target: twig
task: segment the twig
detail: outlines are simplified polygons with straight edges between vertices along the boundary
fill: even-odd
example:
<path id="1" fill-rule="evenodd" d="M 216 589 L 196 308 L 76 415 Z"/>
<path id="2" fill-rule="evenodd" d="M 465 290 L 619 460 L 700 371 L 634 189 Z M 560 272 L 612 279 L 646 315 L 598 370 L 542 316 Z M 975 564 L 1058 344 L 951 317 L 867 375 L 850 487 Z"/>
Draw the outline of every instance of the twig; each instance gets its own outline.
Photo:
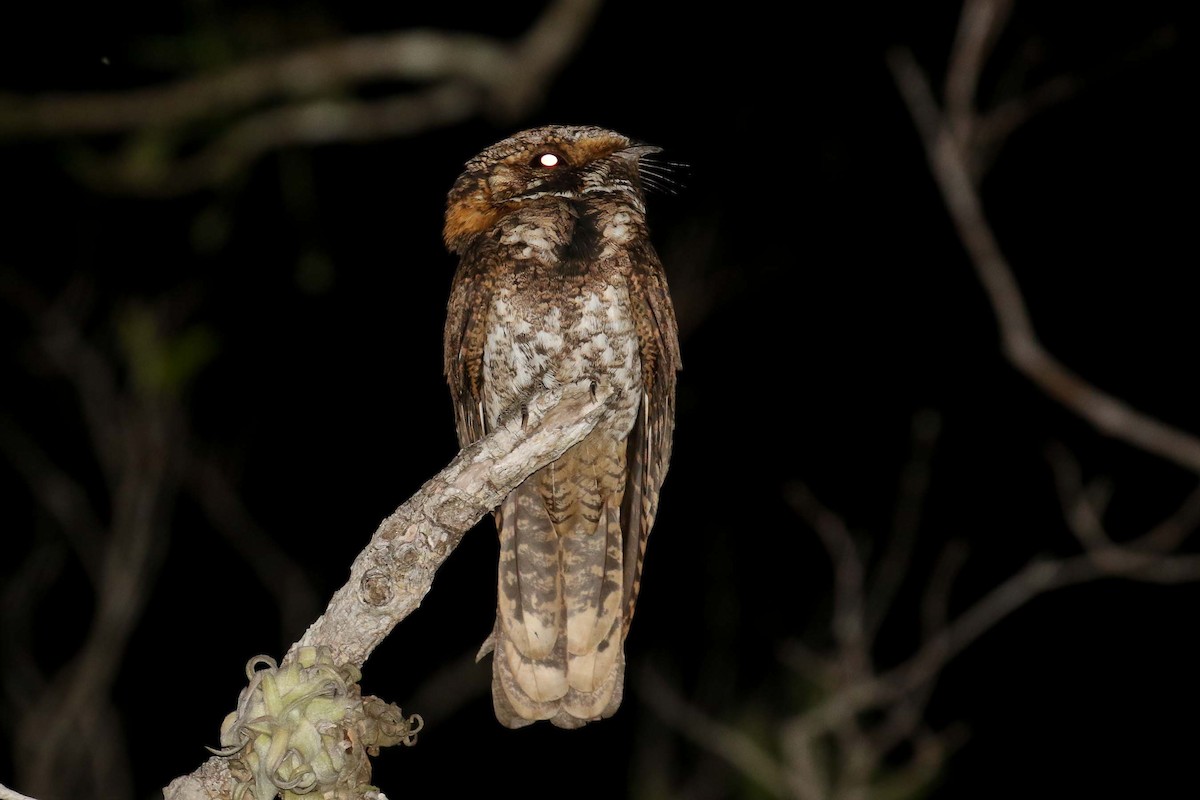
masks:
<path id="1" fill-rule="evenodd" d="M 0 139 L 112 133 L 135 133 L 124 156 L 86 160 L 79 166 L 83 178 L 101 187 L 158 196 L 191 192 L 224 181 L 267 152 L 292 145 L 371 140 L 408 135 L 457 123 L 481 112 L 506 121 L 522 117 L 540 101 L 548 85 L 580 43 L 600 7 L 600 0 L 554 0 L 515 43 L 475 35 L 428 31 L 409 31 L 362 37 L 241 64 L 216 75 L 196 77 L 157 87 L 94 94 L 53 94 L 29 98 L 0 93 Z M 174 153 L 186 140 L 175 130 L 193 121 L 230 118 L 229 127 L 193 155 L 182 157 Z M 376 100 L 334 99 L 328 95 L 373 81 L 418 83 L 417 90 Z M 150 140 L 167 147 L 162 157 L 146 157 L 158 148 L 146 146 Z M 282 98 L 283 104 L 259 108 Z"/>
<path id="2" fill-rule="evenodd" d="M 782 798 L 791 797 L 787 784 L 776 759 L 741 731 L 712 719 L 677 694 L 673 687 L 654 670 L 647 667 L 640 676 L 640 695 L 663 720 L 703 748 L 723 758 L 773 796 Z"/>
<path id="3" fill-rule="evenodd" d="M 1165 553 L 1174 550 L 1180 546 L 1186 538 L 1200 526 L 1200 486 L 1197 486 L 1189 495 L 1175 512 L 1142 536 L 1130 543 L 1130 545 L 1150 552 Z"/>
<path id="4" fill-rule="evenodd" d="M 921 601 L 920 615 L 922 640 L 927 641 L 948 625 L 951 591 L 958 573 L 967 560 L 968 547 L 960 542 L 951 542 L 942 551 Z M 872 744 L 882 758 L 903 742 L 913 740 L 919 733 L 924 724 L 924 713 L 936 686 L 932 680 L 896 699 L 886 711 L 885 717 L 871 733 Z"/>
<path id="5" fill-rule="evenodd" d="M 496 431 L 460 451 L 456 458 L 383 522 L 353 564 L 349 581 L 335 593 L 325 612 L 288 651 L 308 645 L 329 647 L 336 661 L 360 666 L 394 626 L 414 610 L 431 587 L 435 572 L 468 530 L 526 478 L 582 440 L 609 411 L 610 392 L 593 395 L 588 381 L 544 391 L 530 400 L 525 428 L 520 414 L 503 421 Z M 212 758 L 199 771 L 175 780 L 165 791 L 165 800 L 186 800 L 193 797 L 227 798 L 231 785 L 210 777 L 221 770 Z M 203 795 L 198 787 L 205 779 L 216 780 L 218 791 Z"/>
<path id="6" fill-rule="evenodd" d="M 866 623 L 862 622 L 863 558 L 841 519 L 801 487 L 789 491 L 788 500 L 818 534 L 830 554 L 834 572 L 834 652 L 828 655 L 791 647 L 783 654 L 796 669 L 825 683 L 827 697 L 785 723 L 781 731 L 782 761 L 779 765 L 793 797 L 845 800 L 919 791 L 953 745 L 954 732 L 931 732 L 924 725 L 925 706 L 945 665 L 986 632 L 1045 592 L 1109 577 L 1163 583 L 1200 580 L 1200 556 L 1174 553 L 1200 522 L 1200 487 L 1173 515 L 1130 543 L 1118 545 L 1104 529 L 1102 518 L 1112 489 L 1102 480 L 1084 485 L 1077 464 L 1062 456 L 1054 464 L 1066 518 L 1084 552 L 1065 558 L 1036 558 L 952 619 L 948 611 L 953 578 L 965 559 L 965 547 L 949 547 L 940 560 L 921 604 L 922 642 L 909 658 L 886 672 L 876 673 L 869 652 L 897 584 L 892 563 L 908 564 L 911 543 L 894 540 L 867 584 Z M 1074 87 L 1070 80 L 1055 81 L 989 120 L 976 106 L 979 79 L 1012 6 L 1011 0 L 966 0 L 946 77 L 946 112 L 939 111 L 928 81 L 909 52 L 900 49 L 889 54 L 889 63 L 919 130 L 937 183 L 999 321 L 1006 357 L 1041 388 L 1106 433 L 1200 472 L 1200 441 L 1135 410 L 1077 377 L 1042 349 L 1016 282 L 984 217 L 977 186 L 982 170 L 981 152 L 996 146 L 1017 120 Z M 900 777 L 909 784 L 880 785 L 878 770 L 890 753 L 907 741 L 914 751 Z M 699 709 L 688 706 L 675 719 L 685 735 L 718 755 L 721 747 L 690 731 L 709 731 L 713 725 Z M 927 459 L 909 475 L 900 499 L 920 496 L 927 481 Z M 896 532 L 908 534 L 916 524 L 919 503 L 897 514 Z M 868 657 L 845 683 L 847 652 L 866 646 Z M 752 772 L 726 754 L 725 759 L 754 779 Z M 857 627 L 863 638 L 845 635 Z"/>
<path id="7" fill-rule="evenodd" d="M 52 586 L 62 570 L 67 550 L 66 544 L 59 539 L 43 542 L 35 535 L 31 551 L 0 589 L 0 660 L 4 664 L 0 674 L 0 685 L 6 702 L 0 720 L 12 738 L 17 723 L 37 701 L 45 689 L 47 681 L 42 669 L 33 653 L 33 623 L 28 612 L 37 605 L 46 587 Z"/>
<path id="8" fill-rule="evenodd" d="M 165 128 L 208 118 L 240 112 L 277 98 L 307 98 L 351 84 L 385 80 L 424 82 L 448 79 L 468 80 L 483 84 L 494 82 L 508 58 L 501 43 L 481 36 L 430 31 L 404 31 L 383 35 L 365 36 L 276 56 L 250 60 L 214 75 L 202 75 L 159 86 L 122 91 L 95 93 L 59 93 L 30 97 L 0 93 L 0 136 L 7 138 L 117 133 L 149 128 Z"/>
<path id="9" fill-rule="evenodd" d="M 976 96 L 982 72 L 1012 9 L 1012 0 L 968 0 L 964 3 L 950 56 L 945 83 L 946 117 L 957 138 L 962 142 L 970 142 L 978 116 L 976 112 Z"/>
<path id="10" fill-rule="evenodd" d="M 24 708 L 14 738 L 18 748 L 17 763 L 24 782 L 36 791 L 47 792 L 65 780 L 88 774 L 89 785 L 122 795 L 129 784 L 128 764 L 109 690 L 146 601 L 166 543 L 162 533 L 178 483 L 173 460 L 178 441 L 176 419 L 171 410 L 134 386 L 118 385 L 113 366 L 84 337 L 71 292 L 53 304 L 39 303 L 32 292 L 17 293 L 30 313 L 40 306 L 46 313 L 36 318 L 39 346 L 50 366 L 73 385 L 111 494 L 107 521 L 102 525 L 85 492 L 23 433 L 0 424 L 0 447 L 11 455 L 36 497 L 60 526 L 86 571 L 96 596 L 85 640 L 71 658 Z"/>
<path id="11" fill-rule="evenodd" d="M 927 79 L 908 49 L 894 49 L 888 53 L 888 64 L 920 134 L 932 172 L 962 242 L 985 289 L 999 325 L 1003 352 L 1011 364 L 1052 398 L 1096 427 L 1099 431 L 1200 474 L 1200 438 L 1144 414 L 1118 398 L 1085 381 L 1046 351 L 1036 336 L 1026 306 L 1011 269 L 985 217 L 982 205 L 957 139 L 945 123 L 935 101 Z"/>
<path id="12" fill-rule="evenodd" d="M 824 762 L 820 734 L 815 732 L 801 718 L 790 721 L 784 728 L 780 738 L 786 767 L 786 779 L 791 794 L 798 800 L 826 800 L 830 792 L 828 770 L 824 768 Z"/>
<path id="13" fill-rule="evenodd" d="M 950 599 L 955 580 L 967 560 L 969 549 L 965 543 L 953 540 L 945 546 L 936 563 L 921 602 L 921 626 L 922 638 L 928 640 L 938 631 L 944 629 L 949 619 Z"/>
<path id="14" fill-rule="evenodd" d="M 254 571 L 260 582 L 274 597 L 280 616 L 281 629 L 288 638 L 308 623 L 319 608 L 318 596 L 307 573 L 294 558 L 257 524 L 221 468 L 212 457 L 191 456 L 185 469 L 185 480 L 213 527 Z"/>
<path id="15" fill-rule="evenodd" d="M 962 546 L 946 548 L 921 604 L 922 643 L 907 660 L 879 674 L 868 660 L 858 669 L 845 669 L 858 645 L 855 639 L 835 636 L 835 652 L 827 657 L 800 646 L 785 649 L 783 656 L 796 667 L 824 682 L 828 697 L 783 724 L 779 737 L 783 758 L 778 764 L 751 741 L 749 755 L 742 751 L 746 741 L 732 745 L 721 738 L 730 734 L 726 727 L 656 684 L 647 688 L 647 699 L 663 719 L 701 747 L 721 757 L 756 782 L 767 784 L 778 771 L 790 796 L 807 800 L 855 800 L 869 796 L 875 771 L 889 753 L 906 741 L 942 760 L 950 743 L 939 749 L 942 734 L 923 729 L 924 710 L 937 679 L 948 662 L 995 626 L 1045 592 L 1111 577 L 1155 583 L 1200 582 L 1200 556 L 1118 546 L 1101 528 L 1079 538 L 1085 552 L 1070 557 L 1034 559 L 951 620 L 948 613 L 950 590 L 967 552 Z M 835 618 L 853 608 L 857 584 L 853 565 L 860 557 L 841 518 L 819 504 L 806 488 L 799 484 L 788 491 L 790 502 L 818 533 L 829 549 L 835 574 L 835 592 L 851 599 L 835 600 Z M 1173 515 L 1133 542 L 1183 543 L 1179 530 L 1195 530 L 1192 518 L 1200 515 L 1200 488 Z M 1059 477 L 1069 520 L 1077 502 L 1094 502 L 1076 474 Z M 1087 525 L 1100 526 L 1100 516 L 1093 507 Z M 862 716 L 865 712 L 883 712 L 878 723 Z"/>
<path id="16" fill-rule="evenodd" d="M 1145 580 L 1166 583 L 1180 582 L 1193 569 L 1200 569 L 1200 555 L 1170 555 L 1170 569 L 1163 567 L 1164 560 L 1200 523 L 1200 488 L 1195 489 L 1175 511 L 1144 534 L 1130 541 L 1119 543 L 1104 528 L 1103 513 L 1082 481 L 1078 464 L 1066 448 L 1052 448 L 1049 453 L 1064 517 L 1068 528 L 1095 562 L 1098 569 L 1109 574 L 1135 573 L 1145 568 L 1151 569 Z"/>
<path id="17" fill-rule="evenodd" d="M 456 83 L 377 101 L 323 100 L 262 111 L 236 123 L 194 155 L 160 160 L 133 158 L 107 158 L 79 163 L 80 176 L 98 189 L 118 189 L 147 196 L 175 197 L 226 181 L 266 153 L 293 145 L 313 145 L 344 141 L 369 141 L 383 138 L 409 136 L 465 120 L 477 111 L 479 93 L 466 84 Z"/>
<path id="18" fill-rule="evenodd" d="M 58 467 L 35 441 L 13 420 L 6 414 L 0 414 L 0 451 L 12 466 L 24 479 L 33 495 L 55 521 L 77 554 L 79 562 L 94 586 L 99 583 L 99 557 L 105 532 L 83 487 L 65 471 Z"/>
<path id="19" fill-rule="evenodd" d="M 273 99 L 311 97 L 351 85 L 379 81 L 429 83 L 439 81 L 466 82 L 496 93 L 513 96 L 539 92 L 544 79 L 531 86 L 522 80 L 551 75 L 575 48 L 599 7 L 599 0 L 555 0 L 515 45 L 479 35 L 422 30 L 358 37 L 271 57 L 254 59 L 214 75 L 204 75 L 154 87 L 103 93 L 58 93 L 29 98 L 7 93 L 0 94 L 0 138 L 33 137 L 124 132 L 148 128 L 164 128 L 250 109 Z"/>
<path id="20" fill-rule="evenodd" d="M 120 403 L 118 383 L 112 366 L 106 358 L 83 337 L 82 313 L 73 307 L 90 294 L 90 286 L 84 281 L 74 283 L 52 304 L 46 304 L 44 313 L 38 314 L 34 305 L 27 305 L 23 309 L 38 328 L 38 343 L 51 367 L 71 382 L 75 389 L 95 454 L 103 470 L 110 492 L 115 492 L 122 467 L 124 445 L 118 423 Z"/>
<path id="21" fill-rule="evenodd" d="M 785 779 L 793 796 L 803 798 L 825 798 L 828 792 L 815 755 L 823 737 L 834 732 L 863 712 L 891 706 L 889 717 L 877 731 L 880 747 L 888 746 L 915 724 L 912 718 L 945 665 L 978 638 L 1038 596 L 1049 591 L 1113 576 L 1154 583 L 1200 582 L 1200 557 L 1188 555 L 1147 555 L 1122 551 L 1119 558 L 1100 559 L 1092 552 L 1065 558 L 1034 560 L 973 604 L 970 608 L 930 637 L 910 658 L 885 673 L 837 688 L 828 698 L 786 723 L 781 739 L 786 763 Z M 748 771 L 739 754 L 730 754 L 726 743 L 712 739 L 727 730 L 698 709 L 688 707 L 659 714 L 702 747 L 724 758 L 757 781 L 765 766 L 753 762 Z M 646 699 L 653 705 L 662 699 L 649 690 Z M 766 774 L 783 768 L 773 763 Z M 947 573 L 954 564 L 948 561 Z"/>
<path id="22" fill-rule="evenodd" d="M 825 547 L 832 563 L 834 575 L 834 603 L 832 629 L 838 648 L 840 666 L 852 673 L 860 673 L 868 655 L 863 626 L 864 612 L 864 568 L 858 548 L 843 519 L 822 504 L 807 486 L 796 482 L 787 492 L 787 498 L 792 507 L 814 530 Z"/>
<path id="23" fill-rule="evenodd" d="M 1083 481 L 1081 466 L 1065 446 L 1055 445 L 1047 448 L 1047 457 L 1050 463 L 1067 528 L 1086 551 L 1097 551 L 1117 546 L 1103 528 L 1102 515 L 1090 497 Z"/>
<path id="24" fill-rule="evenodd" d="M 977 178 L 989 167 L 1002 146 L 1015 131 L 1039 113 L 1063 102 L 1079 93 L 1084 84 L 1082 79 L 1073 75 L 1060 75 L 1049 79 L 1019 97 L 1002 102 L 976 117 L 972 126 L 971 166 Z"/>
<path id="25" fill-rule="evenodd" d="M 941 430 L 941 417 L 936 411 L 924 410 L 914 414 L 911 425 L 911 455 L 901 474 L 891 533 L 869 581 L 865 612 L 864 627 L 869 640 L 874 641 L 899 589 L 908 573 L 929 487 L 932 456 Z"/>
<path id="26" fill-rule="evenodd" d="M 987 631 L 1038 596 L 1052 590 L 1109 577 L 1117 577 L 1153 583 L 1173 584 L 1200 580 L 1200 557 L 1187 555 L 1139 557 L 1127 552 L 1120 558 L 1102 563 L 1092 552 L 1059 559 L 1036 559 L 997 586 L 929 640 L 910 658 L 877 678 L 852 686 L 803 715 L 808 724 L 829 729 L 846 716 L 888 703 L 936 679 L 946 664 Z"/>

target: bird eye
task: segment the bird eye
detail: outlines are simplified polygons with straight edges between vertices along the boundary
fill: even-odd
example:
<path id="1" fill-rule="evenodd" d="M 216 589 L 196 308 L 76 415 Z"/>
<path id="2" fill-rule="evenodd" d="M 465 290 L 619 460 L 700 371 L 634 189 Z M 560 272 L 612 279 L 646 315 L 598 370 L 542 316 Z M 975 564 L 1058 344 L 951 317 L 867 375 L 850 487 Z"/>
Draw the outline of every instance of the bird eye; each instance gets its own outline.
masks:
<path id="1" fill-rule="evenodd" d="M 536 156 L 533 160 L 533 166 L 548 169 L 552 169 L 558 166 L 561 160 L 559 156 L 551 152 L 544 152 Z"/>

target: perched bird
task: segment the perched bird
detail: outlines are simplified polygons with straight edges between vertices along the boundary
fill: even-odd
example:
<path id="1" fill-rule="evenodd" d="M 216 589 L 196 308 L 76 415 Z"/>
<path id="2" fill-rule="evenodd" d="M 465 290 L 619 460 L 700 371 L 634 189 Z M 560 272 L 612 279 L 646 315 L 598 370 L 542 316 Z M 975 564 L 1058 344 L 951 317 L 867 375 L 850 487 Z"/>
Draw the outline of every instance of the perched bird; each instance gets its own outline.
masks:
<path id="1" fill-rule="evenodd" d="M 484 150 L 469 162 L 449 193 L 444 232 L 446 247 L 460 258 L 449 301 L 444 345 L 445 369 L 455 407 L 458 438 L 463 447 L 487 434 L 506 413 L 517 413 L 536 389 L 586 380 L 611 393 L 609 414 L 585 439 L 515 488 L 494 512 L 500 543 L 497 622 L 480 655 L 493 651 L 493 700 L 498 721 L 514 729 L 542 719 L 568 729 L 614 714 L 621 701 L 624 676 L 624 643 L 638 595 L 645 547 L 670 457 L 679 353 L 677 326 L 662 266 L 648 236 L 642 187 L 660 174 L 644 159 L 660 150 L 597 127 L 549 126 L 523 131 Z"/>

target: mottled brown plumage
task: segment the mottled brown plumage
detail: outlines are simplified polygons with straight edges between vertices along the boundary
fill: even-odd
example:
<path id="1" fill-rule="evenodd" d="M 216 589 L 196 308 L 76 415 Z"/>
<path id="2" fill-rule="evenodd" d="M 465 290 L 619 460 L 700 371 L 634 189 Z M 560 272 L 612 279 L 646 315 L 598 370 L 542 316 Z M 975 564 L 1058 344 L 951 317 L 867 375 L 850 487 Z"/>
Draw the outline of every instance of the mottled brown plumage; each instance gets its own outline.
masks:
<path id="1" fill-rule="evenodd" d="M 648 238 L 639 171 L 641 160 L 658 148 L 637 145 L 618 133 L 592 127 L 551 126 L 524 131 L 487 149 L 470 161 L 450 192 L 444 234 L 448 248 L 461 257 L 450 298 L 445 335 L 445 367 L 454 402 L 459 441 L 463 446 L 484 436 L 502 415 L 516 413 L 538 387 L 588 380 L 613 392 L 609 415 L 584 440 L 516 488 L 495 512 L 500 544 L 497 623 L 481 654 L 494 650 L 493 697 L 498 720 L 512 728 L 544 719 L 571 729 L 614 713 L 622 698 L 625 639 L 638 595 L 644 552 L 670 456 L 676 373 L 680 363 L 676 323 L 661 264 Z"/>

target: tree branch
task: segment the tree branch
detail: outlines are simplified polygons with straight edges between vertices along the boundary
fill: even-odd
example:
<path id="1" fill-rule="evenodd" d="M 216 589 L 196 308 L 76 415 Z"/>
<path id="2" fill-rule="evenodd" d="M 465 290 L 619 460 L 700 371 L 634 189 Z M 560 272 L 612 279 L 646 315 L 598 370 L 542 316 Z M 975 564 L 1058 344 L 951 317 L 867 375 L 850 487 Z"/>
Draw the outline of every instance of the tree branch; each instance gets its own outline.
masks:
<path id="1" fill-rule="evenodd" d="M 101 187 L 158 196 L 184 194 L 224 181 L 267 152 L 287 146 L 376 139 L 410 135 L 460 122 L 480 112 L 506 120 L 519 119 L 540 101 L 548 85 L 580 43 L 600 7 L 601 0 L 553 0 L 518 40 L 511 42 L 475 35 L 424 30 L 358 37 L 240 64 L 218 74 L 194 77 L 159 86 L 107 93 L 61 93 L 30 97 L 0 93 L 0 140 L 122 133 L 131 134 L 122 155 L 84 160 L 79 166 L 83 178 Z M 191 155 L 179 155 L 188 138 L 178 130 L 187 124 L 215 119 L 228 121 L 221 132 Z M 371 82 L 405 82 L 419 85 L 415 90 L 370 101 L 336 96 Z"/>
<path id="2" fill-rule="evenodd" d="M 34 798 L 27 796 L 8 788 L 2 784 L 0 784 L 0 800 L 36 800 Z"/>
<path id="3" fill-rule="evenodd" d="M 834 637 L 838 644 L 839 666 L 844 670 L 859 674 L 866 666 L 869 645 L 865 638 L 864 620 L 865 604 L 864 581 L 865 570 L 861 554 L 844 520 L 821 503 L 805 484 L 797 482 L 790 487 L 786 495 L 793 510 L 809 524 L 825 547 L 833 568 L 834 582 L 834 605 L 831 626 Z"/>
<path id="4" fill-rule="evenodd" d="M 921 137 L 929 165 L 963 245 L 983 285 L 998 322 L 1005 357 L 1017 369 L 1051 397 L 1107 435 L 1165 459 L 1195 473 L 1200 473 L 1200 438 L 1147 415 L 1083 379 L 1047 351 L 1037 338 L 1025 303 L 1013 273 L 986 218 L 963 152 L 963 145 L 944 121 L 927 79 L 908 49 L 894 49 L 888 53 L 888 64 Z"/>
<path id="5" fill-rule="evenodd" d="M 775 758 L 739 729 L 716 721 L 686 701 L 655 671 L 647 668 L 640 677 L 640 695 L 659 715 L 674 728 L 705 749 L 718 755 L 739 769 L 741 773 L 762 787 L 770 796 L 782 798 L 789 796 L 788 784 Z M 809 795 L 814 800 L 820 795 Z"/>
<path id="6" fill-rule="evenodd" d="M 289 637 L 309 623 L 320 607 L 319 596 L 302 566 L 256 522 L 219 463 L 213 456 L 189 455 L 184 472 L 187 483 L 213 527 L 252 569 L 260 582 L 273 596 L 279 611 L 282 635 Z"/>
<path id="7" fill-rule="evenodd" d="M 980 77 L 1012 9 L 1012 0 L 967 0 L 963 6 L 950 56 L 945 82 L 945 100 L 948 120 L 960 141 L 969 141 L 977 118 L 976 101 Z"/>
<path id="8" fill-rule="evenodd" d="M 289 656 L 302 646 L 327 646 L 336 661 L 361 667 L 373 650 L 398 623 L 415 610 L 431 587 L 435 572 L 461 540 L 462 536 L 521 482 L 583 439 L 609 412 L 610 393 L 592 393 L 590 382 L 581 382 L 536 394 L 527 405 L 527 424 L 523 427 L 520 413 L 507 416 L 496 431 L 460 451 L 456 458 L 383 522 L 353 564 L 349 581 L 335 593 L 325 612 L 289 650 Z M 231 786 L 223 759 L 213 758 L 193 774 L 179 778 L 165 789 L 165 800 L 227 800 Z"/>
<path id="9" fill-rule="evenodd" d="M 275 56 L 255 59 L 213 75 L 202 75 L 162 85 L 124 91 L 93 93 L 53 93 L 32 97 L 0 93 L 0 136 L 10 139 L 52 137 L 71 134 L 95 135 L 176 126 L 205 118 L 241 112 L 277 98 L 295 99 L 316 96 L 351 84 L 372 81 L 400 81 L 429 82 L 450 78 L 492 84 L 508 57 L 501 43 L 481 36 L 430 31 L 403 31 L 390 34 L 358 37 Z"/>
<path id="10" fill-rule="evenodd" d="M 914 415 L 910 428 L 911 454 L 900 475 L 900 484 L 895 505 L 891 535 L 887 537 L 884 550 L 867 582 L 869 589 L 864 600 L 865 609 L 863 626 L 869 641 L 874 641 L 910 568 L 929 488 L 932 457 L 941 429 L 941 417 L 936 411 L 924 410 Z"/>

